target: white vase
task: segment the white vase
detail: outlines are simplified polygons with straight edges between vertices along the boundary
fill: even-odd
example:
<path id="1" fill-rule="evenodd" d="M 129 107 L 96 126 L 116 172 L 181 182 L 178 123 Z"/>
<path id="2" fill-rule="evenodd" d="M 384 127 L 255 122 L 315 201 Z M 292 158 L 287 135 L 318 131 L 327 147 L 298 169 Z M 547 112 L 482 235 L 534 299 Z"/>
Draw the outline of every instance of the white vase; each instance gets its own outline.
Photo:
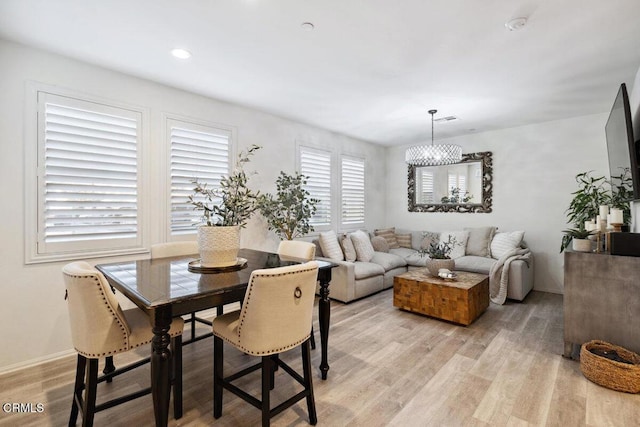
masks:
<path id="1" fill-rule="evenodd" d="M 572 241 L 572 247 L 574 251 L 585 252 L 591 252 L 591 240 L 587 239 L 579 239 L 573 238 Z"/>
<path id="2" fill-rule="evenodd" d="M 240 245 L 240 226 L 200 226 L 198 229 L 198 244 L 202 267 L 224 267 L 231 266 L 236 264 Z"/>

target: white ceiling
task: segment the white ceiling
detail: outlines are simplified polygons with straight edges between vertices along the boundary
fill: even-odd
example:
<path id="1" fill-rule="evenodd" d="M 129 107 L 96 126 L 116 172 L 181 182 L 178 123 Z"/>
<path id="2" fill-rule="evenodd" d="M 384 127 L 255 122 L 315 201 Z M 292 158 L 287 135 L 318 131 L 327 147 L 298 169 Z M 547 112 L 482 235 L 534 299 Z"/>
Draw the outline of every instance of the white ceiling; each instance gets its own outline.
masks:
<path id="1" fill-rule="evenodd" d="M 436 125 L 435 139 L 609 111 L 620 82 L 631 84 L 640 65 L 640 0 L 177 0 L 0 0 L 0 37 L 212 97 L 248 106 L 383 145 L 415 143 L 431 139 L 429 109 L 439 109 L 435 118 L 454 115 L 459 121 Z M 529 17 L 527 25 L 520 31 L 508 32 L 503 23 L 519 16 Z M 182 46 L 194 53 L 192 59 L 180 61 L 169 56 L 169 49 Z M 315 31 L 303 31 L 302 22 L 313 22 Z"/>

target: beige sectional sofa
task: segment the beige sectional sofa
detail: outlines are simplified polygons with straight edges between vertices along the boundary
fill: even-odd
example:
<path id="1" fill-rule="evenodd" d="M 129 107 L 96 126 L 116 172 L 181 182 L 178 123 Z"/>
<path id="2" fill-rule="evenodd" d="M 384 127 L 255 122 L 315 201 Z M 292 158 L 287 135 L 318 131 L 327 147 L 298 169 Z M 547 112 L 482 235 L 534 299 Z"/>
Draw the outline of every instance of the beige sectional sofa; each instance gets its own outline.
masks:
<path id="1" fill-rule="evenodd" d="M 424 267 L 428 257 L 420 255 L 418 251 L 428 245 L 429 241 L 454 233 L 457 236 L 467 235 L 463 248 L 458 248 L 455 269 L 465 271 L 488 274 L 501 256 L 512 246 L 521 248 L 526 247 L 522 239 L 524 232 L 495 233 L 495 227 L 465 228 L 461 231 L 440 233 L 394 229 L 377 230 L 370 234 L 366 233 L 374 250 L 372 254 L 365 253 L 364 258 L 350 248 L 352 235 L 331 236 L 331 232 L 321 233 L 320 238 L 313 240 L 317 247 L 316 255 L 322 259 L 330 260 L 339 266 L 333 270 L 330 292 L 330 298 L 347 303 L 392 287 L 394 277 L 409 270 Z M 530 254 L 527 260 L 513 260 L 508 268 L 507 298 L 522 301 L 533 287 L 533 258 Z M 394 242 L 389 230 L 397 237 L 396 242 L 401 242 L 402 246 Z M 495 252 L 492 257 L 492 245 Z M 361 241 L 363 234 L 358 234 Z M 339 248 L 335 247 L 339 240 Z"/>

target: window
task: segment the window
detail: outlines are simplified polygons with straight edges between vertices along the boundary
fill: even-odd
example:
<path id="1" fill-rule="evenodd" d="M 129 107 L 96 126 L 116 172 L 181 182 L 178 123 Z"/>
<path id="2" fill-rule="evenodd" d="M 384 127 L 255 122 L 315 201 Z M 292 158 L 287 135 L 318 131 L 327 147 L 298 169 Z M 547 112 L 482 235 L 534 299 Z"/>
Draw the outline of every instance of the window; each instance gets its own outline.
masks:
<path id="1" fill-rule="evenodd" d="M 420 174 L 421 178 L 419 182 L 419 203 L 426 204 L 430 203 L 434 203 L 434 176 L 433 172 L 424 170 Z"/>
<path id="2" fill-rule="evenodd" d="M 341 162 L 341 225 L 348 228 L 364 224 L 365 214 L 365 185 L 364 168 L 365 164 L 363 159 L 348 157 L 342 157 Z"/>
<path id="3" fill-rule="evenodd" d="M 141 246 L 139 211 L 139 173 L 138 162 L 142 112 L 99 103 L 86 101 L 39 91 L 37 95 L 38 110 L 37 161 L 37 233 L 35 253 L 31 260 L 41 257 L 93 253 L 97 253 Z"/>
<path id="4" fill-rule="evenodd" d="M 319 199 L 320 201 L 316 206 L 316 214 L 311 218 L 310 223 L 317 231 L 319 226 L 331 226 L 331 152 L 313 149 L 300 146 L 300 172 L 308 177 L 306 189 L 310 193 L 310 197 Z"/>
<path id="5" fill-rule="evenodd" d="M 171 183 L 170 198 L 171 211 L 170 230 L 172 235 L 176 235 L 194 233 L 202 219 L 200 211 L 195 211 L 188 201 L 188 196 L 192 193 L 194 179 L 207 184 L 209 188 L 219 188 L 221 176 L 229 173 L 230 150 L 232 135 L 232 131 L 171 119 L 168 122 L 170 142 L 170 179 Z"/>

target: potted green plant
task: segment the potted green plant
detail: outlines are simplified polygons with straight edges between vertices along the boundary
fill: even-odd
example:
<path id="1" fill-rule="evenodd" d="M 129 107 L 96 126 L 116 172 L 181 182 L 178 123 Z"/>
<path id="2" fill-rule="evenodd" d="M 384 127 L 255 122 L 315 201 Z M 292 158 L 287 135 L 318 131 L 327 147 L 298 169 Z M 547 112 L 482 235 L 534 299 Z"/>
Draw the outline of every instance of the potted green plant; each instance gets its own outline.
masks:
<path id="1" fill-rule="evenodd" d="M 209 188 L 206 183 L 201 183 L 197 178 L 193 181 L 194 185 L 193 194 L 189 196 L 189 201 L 195 209 L 203 212 L 203 224 L 198 229 L 198 242 L 202 267 L 224 267 L 236 264 L 240 243 L 240 229 L 244 227 L 251 216 L 257 210 L 257 199 L 260 193 L 252 191 L 248 186 L 249 177 L 244 169 L 244 165 L 249 162 L 251 157 L 260 147 L 254 144 L 246 150 L 241 151 L 237 159 L 234 170 L 231 174 L 221 177 L 219 188 Z"/>
<path id="2" fill-rule="evenodd" d="M 568 222 L 574 226 L 573 229 L 584 230 L 584 222 L 595 218 L 599 215 L 599 208 L 610 200 L 610 195 L 607 188 L 607 182 L 604 176 L 595 177 L 591 175 L 593 171 L 588 171 L 577 174 L 575 178 L 579 188 L 572 193 L 573 197 L 566 211 Z M 569 234 L 565 233 L 562 239 L 560 252 L 564 251 L 571 242 L 573 237 Z"/>
<path id="3" fill-rule="evenodd" d="M 426 260 L 425 265 L 428 271 L 433 275 L 437 277 L 440 269 L 447 269 L 451 271 L 455 269 L 455 260 L 450 257 L 451 253 L 455 246 L 459 244 L 453 236 L 449 235 L 447 241 L 431 242 L 428 247 L 419 251 L 420 256 L 428 255 L 429 259 Z"/>
<path id="4" fill-rule="evenodd" d="M 633 199 L 633 190 L 631 173 L 629 168 L 622 168 L 621 174 L 612 176 L 609 182 L 611 189 L 609 204 L 614 208 L 621 209 L 623 212 L 623 224 L 628 225 L 631 221 L 631 210 L 629 201 Z"/>
<path id="5" fill-rule="evenodd" d="M 563 230 L 564 235 L 562 243 L 563 249 L 567 247 L 571 242 L 573 250 L 583 252 L 590 252 L 591 250 L 592 243 L 588 236 L 593 235 L 595 231 L 591 230 L 587 231 L 584 227 L 574 228 Z"/>
<path id="6" fill-rule="evenodd" d="M 297 237 L 303 236 L 314 230 L 310 220 L 316 212 L 316 206 L 321 200 L 310 197 L 310 193 L 305 188 L 308 177 L 298 172 L 291 176 L 281 171 L 276 181 L 276 195 L 266 194 L 260 196 L 257 201 L 259 211 L 267 221 L 268 229 L 273 231 L 282 239 L 291 240 Z"/>
<path id="7" fill-rule="evenodd" d="M 445 196 L 441 198 L 441 203 L 451 203 L 456 204 L 463 203 L 467 203 L 474 197 L 469 192 L 465 190 L 464 194 L 461 194 L 461 189 L 458 187 L 451 187 L 451 196 Z"/>

